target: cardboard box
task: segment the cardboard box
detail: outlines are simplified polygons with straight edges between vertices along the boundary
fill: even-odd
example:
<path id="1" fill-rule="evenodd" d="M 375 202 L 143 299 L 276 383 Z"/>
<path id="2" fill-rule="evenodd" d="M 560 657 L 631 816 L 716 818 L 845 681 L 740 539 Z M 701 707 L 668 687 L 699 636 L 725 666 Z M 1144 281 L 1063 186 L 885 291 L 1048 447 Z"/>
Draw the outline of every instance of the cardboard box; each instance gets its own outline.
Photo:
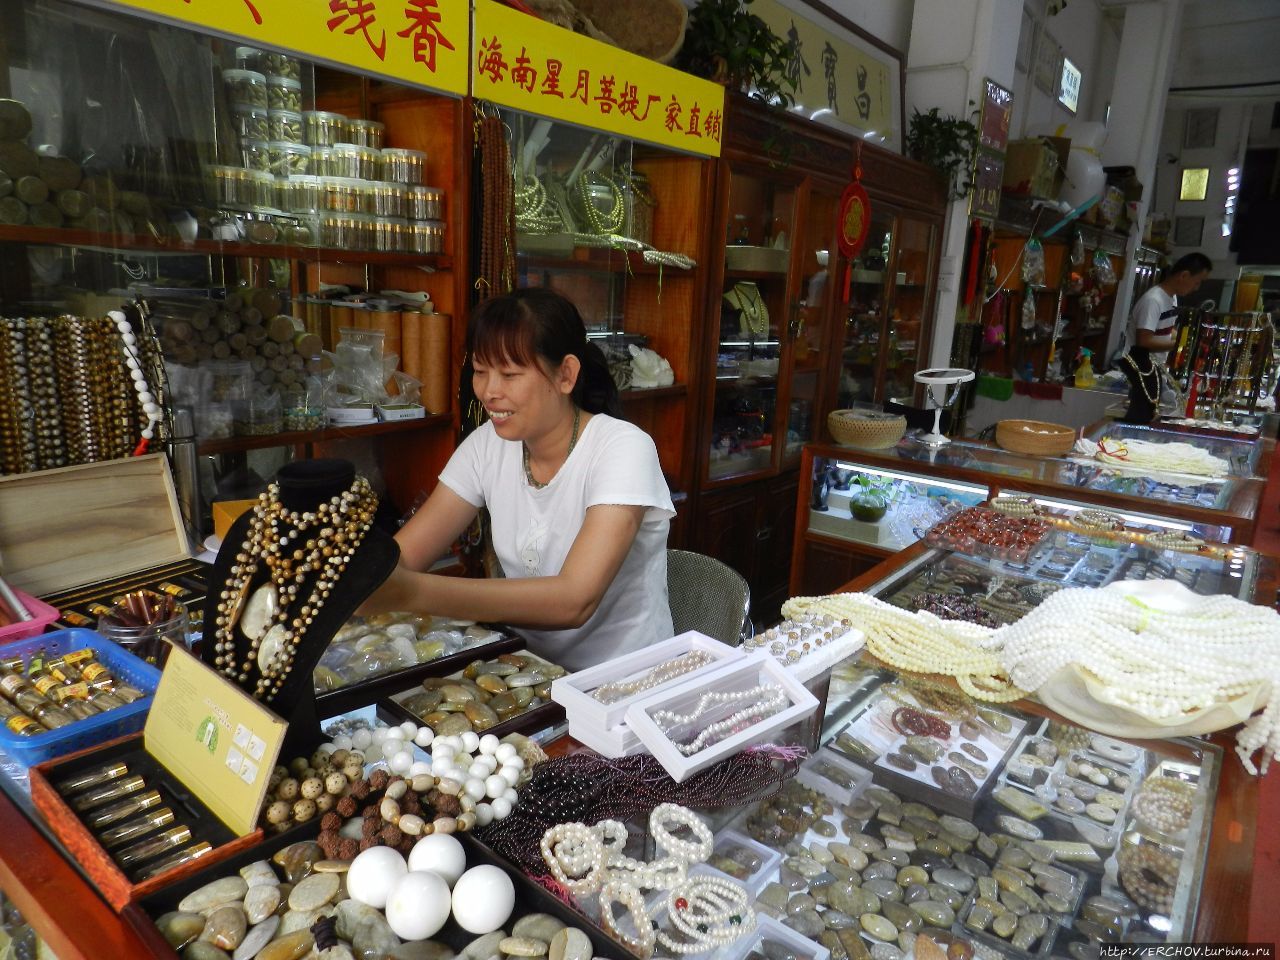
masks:
<path id="1" fill-rule="evenodd" d="M 1065 173 L 1071 142 L 1069 138 L 1057 137 L 1038 137 L 1010 142 L 1006 152 L 1002 186 L 1003 192 L 1054 200 L 1058 198 L 1065 179 Z"/>
<path id="2" fill-rule="evenodd" d="M 246 500 L 220 501 L 212 503 L 211 508 L 215 535 L 221 540 L 225 537 L 230 528 L 239 517 L 257 503 L 256 499 L 244 499 Z"/>

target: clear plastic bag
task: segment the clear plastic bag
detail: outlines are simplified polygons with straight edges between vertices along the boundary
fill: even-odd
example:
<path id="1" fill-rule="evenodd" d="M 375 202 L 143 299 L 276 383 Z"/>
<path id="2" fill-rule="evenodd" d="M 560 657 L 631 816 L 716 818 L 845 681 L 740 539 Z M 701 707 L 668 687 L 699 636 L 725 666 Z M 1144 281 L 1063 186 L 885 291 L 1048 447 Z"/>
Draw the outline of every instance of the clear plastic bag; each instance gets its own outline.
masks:
<path id="1" fill-rule="evenodd" d="M 1092 272 L 1095 283 L 1100 286 L 1107 285 L 1113 285 L 1118 281 L 1109 256 L 1104 252 L 1099 250 L 1094 253 Z"/>
<path id="2" fill-rule="evenodd" d="M 395 370 L 390 377 L 394 389 L 391 396 L 397 404 L 421 404 L 421 392 L 422 382 L 400 370 Z"/>
<path id="3" fill-rule="evenodd" d="M 1036 308 L 1034 294 L 1032 290 L 1028 289 L 1023 299 L 1020 314 L 1020 325 L 1023 330 L 1033 330 L 1036 326 Z"/>
<path id="4" fill-rule="evenodd" d="M 1022 264 L 1022 280 L 1030 286 L 1041 287 L 1046 286 L 1044 250 L 1039 240 L 1032 239 L 1027 241 L 1024 248 Z"/>

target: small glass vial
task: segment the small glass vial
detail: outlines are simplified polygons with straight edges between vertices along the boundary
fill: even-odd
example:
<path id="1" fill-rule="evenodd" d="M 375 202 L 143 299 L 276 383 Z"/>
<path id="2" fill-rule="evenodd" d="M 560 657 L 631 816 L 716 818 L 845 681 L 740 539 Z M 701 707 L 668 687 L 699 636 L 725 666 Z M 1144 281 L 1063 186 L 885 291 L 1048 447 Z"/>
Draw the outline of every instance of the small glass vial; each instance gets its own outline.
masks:
<path id="1" fill-rule="evenodd" d="M 4 722 L 5 729 L 14 734 L 21 737 L 32 737 L 45 732 L 45 728 L 41 726 L 39 722 L 24 713 L 15 712 L 7 717 Z"/>
<path id="2" fill-rule="evenodd" d="M 85 811 L 143 790 L 146 785 L 144 779 L 137 775 L 124 777 L 85 792 L 71 799 L 71 806 L 78 811 Z"/>
<path id="3" fill-rule="evenodd" d="M 179 866 L 197 859 L 211 852 L 212 848 L 208 842 L 202 841 L 153 863 L 142 870 L 137 875 L 137 880 L 146 880 Z"/>
<path id="4" fill-rule="evenodd" d="M 162 799 L 159 791 L 151 790 L 91 812 L 84 818 L 84 822 L 93 830 L 99 830 L 161 805 Z"/>
<path id="5" fill-rule="evenodd" d="M 59 793 L 65 795 L 98 786 L 128 774 L 128 765 L 120 760 L 94 768 L 80 774 L 58 782 L 55 786 Z"/>
<path id="6" fill-rule="evenodd" d="M 125 701 L 121 699 L 109 690 L 99 689 L 94 692 L 90 697 L 88 702 L 105 712 L 125 705 Z"/>
<path id="7" fill-rule="evenodd" d="M 190 828 L 183 824 L 163 831 L 159 834 L 119 851 L 115 858 L 121 866 L 129 867 L 154 858 L 173 848 L 188 842 L 192 836 Z"/>
<path id="8" fill-rule="evenodd" d="M 31 712 L 33 717 L 39 721 L 46 729 L 53 730 L 67 726 L 75 722 L 75 717 L 66 710 L 50 702 L 37 707 Z"/>
<path id="9" fill-rule="evenodd" d="M 87 702 L 73 699 L 64 704 L 64 708 L 77 720 L 87 719 L 101 713 L 101 709 Z"/>
<path id="10" fill-rule="evenodd" d="M 174 813 L 169 807 L 162 807 L 118 826 L 109 828 L 98 835 L 98 840 L 105 848 L 110 849 L 135 841 L 162 827 L 170 825 L 174 820 Z"/>

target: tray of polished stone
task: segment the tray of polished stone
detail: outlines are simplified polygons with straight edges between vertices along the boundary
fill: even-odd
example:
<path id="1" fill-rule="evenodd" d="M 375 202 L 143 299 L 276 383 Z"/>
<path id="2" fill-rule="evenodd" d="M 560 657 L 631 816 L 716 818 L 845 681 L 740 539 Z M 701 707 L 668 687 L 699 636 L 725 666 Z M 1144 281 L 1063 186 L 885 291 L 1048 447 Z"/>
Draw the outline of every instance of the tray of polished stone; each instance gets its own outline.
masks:
<path id="1" fill-rule="evenodd" d="M 1029 736 L 1024 738 L 1001 772 L 1001 781 L 1014 781 L 1033 790 L 1047 781 L 1058 765 L 1059 747 L 1055 742 L 1045 736 Z"/>
<path id="2" fill-rule="evenodd" d="M 847 804 L 854 800 L 871 781 L 873 775 L 865 767 L 853 762 L 841 753 L 824 748 L 811 755 L 802 765 L 795 776 L 798 781 L 818 791 L 836 803 Z"/>
<path id="3" fill-rule="evenodd" d="M 1088 896 L 1081 905 L 1079 914 L 1070 925 L 1070 929 L 1060 934 L 1059 942 L 1071 938 L 1066 944 L 1066 953 L 1075 960 L 1099 960 L 1101 944 L 1123 943 L 1130 939 L 1130 932 L 1140 924 L 1140 907 L 1118 890 Z M 1133 937 L 1133 942 L 1140 942 L 1138 937 Z M 1140 937 L 1147 939 L 1144 931 Z"/>
<path id="4" fill-rule="evenodd" d="M 481 624 L 399 612 L 349 620 L 330 643 L 312 675 L 321 716 L 332 716 L 349 711 L 400 690 L 428 676 L 443 676 L 454 673 L 478 658 L 491 659 L 497 655 L 522 649 L 525 641 Z"/>
<path id="5" fill-rule="evenodd" d="M 984 820 L 990 823 L 993 834 L 1002 834 L 1041 846 L 1036 848 L 1050 851 L 1054 862 L 1065 863 L 1095 872 L 1103 870 L 1104 860 L 1114 848 L 1119 838 L 1118 828 L 1114 825 L 1109 826 L 1051 808 L 1035 794 L 1015 784 L 1005 782 L 991 792 L 995 804 L 984 809 Z"/>
<path id="6" fill-rule="evenodd" d="M 766 914 L 757 914 L 756 929 L 750 936 L 742 939 L 728 951 L 722 960 L 830 960 L 831 951 L 817 943 L 797 933 Z"/>
<path id="7" fill-rule="evenodd" d="M 735 829 L 726 829 L 716 833 L 713 849 L 705 864 L 699 865 L 695 870 L 706 869 L 721 873 L 742 884 L 753 899 L 767 883 L 776 876 L 783 857 L 780 852 L 754 840 Z"/>
<path id="8" fill-rule="evenodd" d="M 472 661 L 462 672 L 444 678 L 428 677 L 417 687 L 394 694 L 379 703 L 400 719 L 428 724 L 437 736 L 491 732 L 500 737 L 508 733 L 534 731 L 550 727 L 564 719 L 564 707 L 548 699 L 552 680 L 567 673 L 563 668 L 526 651 L 505 653 L 493 659 Z"/>
<path id="9" fill-rule="evenodd" d="M 516 957 L 588 960 L 594 956 L 620 959 L 629 955 L 603 933 L 518 872 L 509 871 L 489 850 L 465 836 L 431 835 L 418 842 L 407 858 L 388 847 L 373 846 L 353 860 L 328 860 L 315 841 L 278 837 L 129 906 L 122 913 L 157 957 L 177 957 L 179 950 L 184 960 L 290 960 L 304 956 L 339 957 L 409 956 L 424 958 L 456 956 L 466 960 Z"/>
<path id="10" fill-rule="evenodd" d="M 957 722 L 902 705 L 898 701 L 883 699 L 854 724 L 882 724 L 887 713 L 889 727 L 897 737 L 873 765 L 873 777 L 875 782 L 959 816 L 973 818 L 980 801 L 994 784 L 999 770 L 1025 728 L 1027 721 L 984 707 L 971 718 Z"/>

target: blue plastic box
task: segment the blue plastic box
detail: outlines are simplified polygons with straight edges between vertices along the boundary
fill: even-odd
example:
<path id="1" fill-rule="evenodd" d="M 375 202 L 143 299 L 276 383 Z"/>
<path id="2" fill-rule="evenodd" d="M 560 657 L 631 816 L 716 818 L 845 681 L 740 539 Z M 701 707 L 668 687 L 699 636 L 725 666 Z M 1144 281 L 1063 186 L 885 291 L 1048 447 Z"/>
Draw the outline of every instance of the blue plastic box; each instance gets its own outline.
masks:
<path id="1" fill-rule="evenodd" d="M 143 691 L 147 695 L 131 703 L 60 728 L 28 737 L 18 736 L 0 724 L 0 749 L 17 763 L 27 767 L 122 736 L 141 731 L 161 675 L 160 671 L 94 631 L 79 628 L 53 631 L 22 640 L 0 645 L 0 656 L 29 658 L 43 649 L 49 657 L 88 647 L 94 650 L 98 660 L 116 677 Z"/>

